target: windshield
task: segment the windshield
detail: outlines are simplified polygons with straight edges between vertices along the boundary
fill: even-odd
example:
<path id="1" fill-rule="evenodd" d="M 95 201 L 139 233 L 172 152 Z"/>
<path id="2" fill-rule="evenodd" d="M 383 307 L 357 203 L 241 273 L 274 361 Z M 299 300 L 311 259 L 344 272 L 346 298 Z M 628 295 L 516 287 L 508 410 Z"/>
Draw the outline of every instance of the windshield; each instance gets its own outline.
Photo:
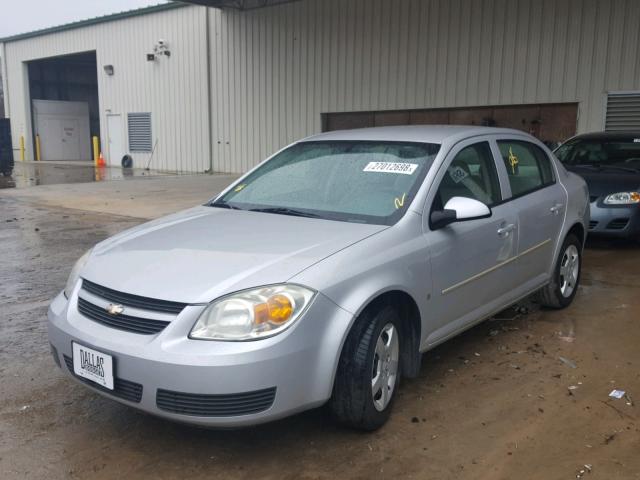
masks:
<path id="1" fill-rule="evenodd" d="M 611 166 L 624 167 L 631 169 L 636 169 L 640 168 L 640 134 L 638 138 L 634 138 L 622 139 L 618 138 L 612 139 L 578 139 L 565 143 L 556 150 L 555 154 L 560 161 L 568 165 L 581 165 L 603 167 Z"/>
<path id="2" fill-rule="evenodd" d="M 294 215 L 307 216 L 343 221 L 391 225 L 398 221 L 407 209 L 439 150 L 439 145 L 418 143 L 355 141 L 323 141 L 298 143 L 281 152 L 238 183 L 233 188 L 213 202 L 212 206 Z"/>

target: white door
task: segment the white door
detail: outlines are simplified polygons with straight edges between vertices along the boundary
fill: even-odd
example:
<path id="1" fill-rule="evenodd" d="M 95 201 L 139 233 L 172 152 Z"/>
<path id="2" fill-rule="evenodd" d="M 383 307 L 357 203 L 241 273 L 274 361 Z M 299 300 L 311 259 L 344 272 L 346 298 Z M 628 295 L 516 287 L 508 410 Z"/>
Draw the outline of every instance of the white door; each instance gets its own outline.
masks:
<path id="1" fill-rule="evenodd" d="M 119 114 L 109 114 L 107 117 L 107 129 L 108 141 L 107 164 L 117 166 L 121 164 L 121 160 L 125 153 L 124 142 L 124 134 L 122 120 L 122 116 Z"/>

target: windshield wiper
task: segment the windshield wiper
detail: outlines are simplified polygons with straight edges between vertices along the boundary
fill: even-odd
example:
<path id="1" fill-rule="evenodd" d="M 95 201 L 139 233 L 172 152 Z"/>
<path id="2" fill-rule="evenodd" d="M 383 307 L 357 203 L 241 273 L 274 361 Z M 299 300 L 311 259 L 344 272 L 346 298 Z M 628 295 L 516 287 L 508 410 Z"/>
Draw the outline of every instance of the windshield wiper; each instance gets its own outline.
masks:
<path id="1" fill-rule="evenodd" d="M 222 201 L 217 201 L 219 202 L 209 203 L 208 206 L 213 207 L 223 208 L 237 210 L 242 210 L 241 208 Z"/>
<path id="2" fill-rule="evenodd" d="M 295 209 L 286 207 L 266 207 L 264 208 L 255 208 L 248 210 L 253 212 L 270 213 L 295 216 L 313 218 L 322 218 L 321 216 L 316 214 Z"/>

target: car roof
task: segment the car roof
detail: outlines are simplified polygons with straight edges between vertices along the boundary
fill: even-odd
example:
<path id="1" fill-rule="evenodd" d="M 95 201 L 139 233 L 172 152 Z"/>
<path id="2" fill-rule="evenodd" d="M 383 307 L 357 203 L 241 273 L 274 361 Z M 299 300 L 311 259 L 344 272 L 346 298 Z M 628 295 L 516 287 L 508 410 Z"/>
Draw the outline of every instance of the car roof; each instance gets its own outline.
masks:
<path id="1" fill-rule="evenodd" d="M 525 132 L 518 130 L 492 127 L 443 125 L 410 125 L 408 126 L 393 126 L 331 131 L 307 137 L 303 141 L 399 141 L 441 144 L 448 140 L 459 140 L 465 138 L 484 135 L 507 134 L 529 136 Z"/>
<path id="2" fill-rule="evenodd" d="M 577 135 L 571 138 L 571 140 L 614 140 L 619 139 L 640 138 L 640 131 L 628 131 L 626 132 L 593 132 Z"/>

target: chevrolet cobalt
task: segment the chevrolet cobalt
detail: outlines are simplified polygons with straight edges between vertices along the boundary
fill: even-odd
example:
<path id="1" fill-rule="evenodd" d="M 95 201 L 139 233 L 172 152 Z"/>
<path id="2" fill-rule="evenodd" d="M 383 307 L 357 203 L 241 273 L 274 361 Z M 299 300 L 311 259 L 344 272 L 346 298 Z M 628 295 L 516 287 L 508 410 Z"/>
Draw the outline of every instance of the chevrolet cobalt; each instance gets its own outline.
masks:
<path id="1" fill-rule="evenodd" d="M 376 128 L 325 133 L 292 144 L 253 169 L 208 203 L 125 231 L 96 245 L 78 260 L 63 291 L 52 301 L 48 313 L 49 337 L 55 362 L 69 375 L 95 391 L 130 406 L 168 419 L 208 426 L 232 427 L 266 422 L 327 403 L 338 422 L 370 431 L 386 423 L 402 376 L 415 377 L 420 369 L 421 354 L 534 292 L 542 304 L 554 308 L 568 307 L 576 294 L 580 278 L 582 251 L 589 219 L 589 201 L 585 181 L 565 169 L 538 140 L 520 131 L 479 127 L 415 126 Z"/>

